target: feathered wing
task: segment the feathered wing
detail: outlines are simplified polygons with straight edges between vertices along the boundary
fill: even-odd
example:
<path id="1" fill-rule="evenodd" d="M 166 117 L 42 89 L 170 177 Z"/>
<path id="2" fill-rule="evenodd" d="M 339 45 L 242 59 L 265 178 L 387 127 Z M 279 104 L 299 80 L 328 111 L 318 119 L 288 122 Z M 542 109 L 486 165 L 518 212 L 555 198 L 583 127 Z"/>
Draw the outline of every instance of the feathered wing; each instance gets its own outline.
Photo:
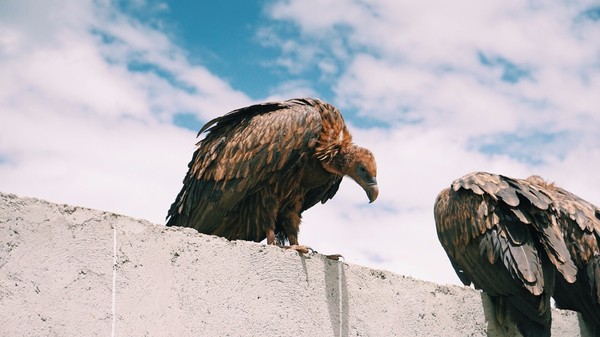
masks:
<path id="1" fill-rule="evenodd" d="M 289 192 L 302 176 L 302 170 L 312 161 L 322 127 L 320 109 L 324 103 L 310 99 L 297 99 L 286 101 L 260 104 L 236 110 L 208 122 L 198 133 L 206 133 L 206 137 L 198 143 L 181 191 L 168 212 L 168 226 L 172 225 L 193 227 L 201 232 L 220 235 L 225 237 L 259 241 L 265 237 L 260 228 L 252 228 L 251 224 L 273 222 L 277 214 L 273 214 L 280 205 L 274 195 Z M 321 198 L 332 191 L 324 190 L 315 197 Z M 267 187 L 277 190 L 266 194 Z M 330 189 L 337 190 L 337 186 L 333 184 Z M 255 207 L 242 207 L 247 203 Z M 235 223 L 233 218 L 242 223 Z"/>
<path id="2" fill-rule="evenodd" d="M 560 215 L 559 222 L 564 234 L 564 239 L 568 247 L 573 260 L 578 268 L 577 282 L 570 284 L 557 279 L 557 288 L 554 295 L 558 308 L 580 311 L 585 319 L 595 324 L 600 330 L 600 209 L 592 204 L 563 189 L 552 186 L 555 192 L 555 202 L 556 208 Z"/>
<path id="3" fill-rule="evenodd" d="M 497 202 L 490 195 L 484 194 L 479 195 L 471 190 L 460 187 L 456 190 L 450 189 L 443 191 L 438 198 L 435 209 L 436 222 L 439 240 L 449 256 L 457 273 L 466 285 L 474 283 L 476 287 L 495 295 L 507 295 L 520 292 L 520 288 L 526 289 L 533 295 L 540 295 L 544 289 L 540 258 L 530 231 L 507 206 Z M 489 272 L 496 269 L 496 273 Z M 499 278 L 497 273 L 503 274 Z"/>
<path id="4" fill-rule="evenodd" d="M 544 190 L 525 181 L 482 172 L 469 174 L 453 182 L 451 188 L 442 191 L 438 197 L 434 210 L 439 241 L 446 251 L 459 277 L 466 284 L 473 283 L 493 296 L 505 296 L 515 311 L 528 319 L 520 322 L 521 326 L 527 325 L 529 320 L 540 324 L 544 334 L 549 331 L 550 319 L 550 307 L 549 298 L 552 294 L 554 282 L 554 268 L 559 271 L 562 277 L 571 282 L 575 281 L 576 269 L 571 260 L 554 215 L 548 212 L 551 199 Z"/>

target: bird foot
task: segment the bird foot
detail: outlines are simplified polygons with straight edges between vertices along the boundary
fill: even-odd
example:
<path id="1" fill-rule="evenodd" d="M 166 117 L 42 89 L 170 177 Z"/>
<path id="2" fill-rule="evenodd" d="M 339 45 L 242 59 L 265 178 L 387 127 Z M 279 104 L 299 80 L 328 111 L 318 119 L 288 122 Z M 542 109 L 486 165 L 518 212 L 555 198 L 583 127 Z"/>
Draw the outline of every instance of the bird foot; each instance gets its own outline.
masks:
<path id="1" fill-rule="evenodd" d="M 344 257 L 340 254 L 333 254 L 329 255 L 324 255 L 329 259 L 337 261 L 341 258 L 344 259 Z"/>
<path id="2" fill-rule="evenodd" d="M 307 246 L 301 245 L 292 245 L 288 246 L 281 246 L 281 248 L 295 250 L 302 254 L 314 253 L 318 253 L 318 252 Z M 326 257 L 331 260 L 333 260 L 337 261 L 341 258 L 345 258 L 340 254 L 331 254 L 329 255 L 323 255 Z"/>

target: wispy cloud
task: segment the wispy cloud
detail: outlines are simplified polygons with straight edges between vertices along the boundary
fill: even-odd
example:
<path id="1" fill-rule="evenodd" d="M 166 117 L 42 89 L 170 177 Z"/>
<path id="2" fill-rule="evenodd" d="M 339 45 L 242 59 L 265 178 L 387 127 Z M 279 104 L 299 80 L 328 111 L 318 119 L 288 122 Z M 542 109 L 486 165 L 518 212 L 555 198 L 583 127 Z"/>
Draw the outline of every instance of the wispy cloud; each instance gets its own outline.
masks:
<path id="1" fill-rule="evenodd" d="M 292 22 L 299 32 L 292 41 L 297 45 L 309 41 L 327 57 L 345 61 L 339 75 L 332 80 L 336 94 L 335 101 L 342 106 L 373 118 L 379 118 L 389 123 L 407 123 L 422 127 L 441 127 L 465 136 L 465 140 L 494 133 L 505 134 L 515 130 L 537 134 L 549 129 L 562 134 L 586 129 L 590 122 L 599 123 L 600 119 L 594 108 L 600 101 L 596 93 L 600 77 L 599 46 L 593 42 L 600 35 L 595 14 L 598 8 L 587 2 L 546 4 L 526 3 L 518 1 L 482 3 L 474 1 L 451 2 L 427 1 L 418 4 L 384 0 L 365 3 L 361 1 L 337 1 L 315 2 L 312 6 L 304 1 L 276 1 L 270 8 L 273 19 Z M 346 41 L 347 50 L 340 59 L 332 41 Z M 317 16 L 312 15 L 316 7 L 325 14 Z M 314 62 L 318 61 L 298 58 L 297 61 Z"/>
<path id="2" fill-rule="evenodd" d="M 298 31 L 297 35 L 283 34 L 293 45 L 320 49 L 322 57 L 340 60 L 343 66 L 333 84 L 336 89 L 336 101 L 388 121 L 395 117 L 405 119 L 408 111 L 416 115 L 407 119 L 447 123 L 444 116 L 454 119 L 456 114 L 463 114 L 470 118 L 502 114 L 520 124 L 539 124 L 539 116 L 549 111 L 550 118 L 541 116 L 542 125 L 555 117 L 559 110 L 570 116 L 577 114 L 595 115 L 590 104 L 600 101 L 595 92 L 599 75 L 597 43 L 593 42 L 598 35 L 597 23 L 592 18 L 595 8 L 585 3 L 553 4 L 529 4 L 518 1 L 484 3 L 465 1 L 446 3 L 435 1 L 414 3 L 387 1 L 364 2 L 360 1 L 330 1 L 313 3 L 302 1 L 277 1 L 270 7 L 273 19 L 291 22 Z M 297 57 L 294 62 L 300 67 L 308 67 L 307 62 L 317 63 L 318 59 Z M 340 40 L 345 47 L 343 53 L 339 53 Z M 322 15 L 313 15 L 316 7 Z M 305 48 L 294 48 L 300 54 Z M 502 131 L 502 122 L 497 131 Z"/>

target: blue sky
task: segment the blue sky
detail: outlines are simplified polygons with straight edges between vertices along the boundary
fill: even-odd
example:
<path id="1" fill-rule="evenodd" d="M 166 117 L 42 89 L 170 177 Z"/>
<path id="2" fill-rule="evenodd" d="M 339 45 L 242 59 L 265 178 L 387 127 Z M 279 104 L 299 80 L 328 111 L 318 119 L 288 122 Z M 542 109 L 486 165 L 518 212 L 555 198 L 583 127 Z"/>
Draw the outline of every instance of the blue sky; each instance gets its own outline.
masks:
<path id="1" fill-rule="evenodd" d="M 267 26 L 279 26 L 278 22 L 269 19 L 268 12 L 271 1 L 242 1 L 227 0 L 216 2 L 197 2 L 193 3 L 178 1 L 165 2 L 151 1 L 142 6 L 121 4 L 121 8 L 137 19 L 159 26 L 177 43 L 185 48 L 188 59 L 195 64 L 200 64 L 210 69 L 213 73 L 226 80 L 236 89 L 242 91 L 253 99 L 260 100 L 281 82 L 292 79 L 311 80 L 318 76 L 314 69 L 297 73 L 286 71 L 276 64 L 279 54 L 278 48 L 265 41 L 259 32 Z M 315 81 L 311 84 L 318 86 L 321 94 L 331 96 L 326 81 Z M 297 34 L 297 29 L 284 23 L 281 30 L 291 35 Z"/>
<path id="2" fill-rule="evenodd" d="M 596 204 L 600 203 L 600 94 L 600 5 L 595 1 L 475 1 L 321 0 L 215 1 L 211 2 L 149 1 L 7 0 L 0 5 L 0 190 L 57 202 L 97 208 L 163 223 L 167 210 L 179 190 L 196 142 L 195 133 L 206 120 L 256 102 L 307 96 L 319 97 L 341 108 L 357 144 L 370 148 L 377 158 L 380 197 L 369 205 L 361 189 L 348 179 L 333 200 L 304 212 L 299 241 L 325 253 L 342 253 L 348 261 L 442 283 L 459 283 L 436 239 L 432 211 L 436 193 L 467 172 L 482 170 L 517 177 L 539 174 Z"/>
<path id="3" fill-rule="evenodd" d="M 271 48 L 261 48 L 257 40 L 256 31 L 260 26 L 261 20 L 265 18 L 263 11 L 264 1 L 241 1 L 228 0 L 224 1 L 215 1 L 191 2 L 173 1 L 168 3 L 168 10 L 163 11 L 159 17 L 165 22 L 169 32 L 179 44 L 186 46 L 191 61 L 205 65 L 220 77 L 227 79 L 233 87 L 242 91 L 255 99 L 260 99 L 278 79 L 275 72 L 264 65 L 264 61 L 276 58 L 276 51 Z"/>

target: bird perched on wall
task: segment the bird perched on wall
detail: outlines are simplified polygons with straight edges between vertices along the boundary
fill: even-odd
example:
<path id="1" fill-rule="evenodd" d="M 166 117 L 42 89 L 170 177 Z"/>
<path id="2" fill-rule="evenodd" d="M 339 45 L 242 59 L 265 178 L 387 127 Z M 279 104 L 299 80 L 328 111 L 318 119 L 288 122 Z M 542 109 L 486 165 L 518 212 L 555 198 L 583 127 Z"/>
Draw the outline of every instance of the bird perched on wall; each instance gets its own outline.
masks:
<path id="1" fill-rule="evenodd" d="M 303 98 L 254 105 L 236 110 L 210 121 L 201 128 L 198 135 L 206 133 L 205 138 L 198 142 L 183 183 L 183 187 L 167 213 L 167 226 L 192 227 L 202 233 L 217 235 L 232 240 L 246 240 L 259 242 L 266 238 L 268 244 L 284 245 L 288 242 L 293 249 L 307 253 L 308 247 L 298 245 L 298 235 L 302 212 L 319 202 L 324 203 L 334 197 L 344 176 L 349 176 L 364 189 L 370 202 L 374 201 L 378 195 L 375 158 L 369 150 L 355 145 L 339 110 L 330 104 L 311 98 Z"/>
<path id="2" fill-rule="evenodd" d="M 551 320 L 550 299 L 553 293 L 556 279 L 563 280 L 565 284 L 572 284 L 576 281 L 577 270 L 566 245 L 559 225 L 560 215 L 556 210 L 552 192 L 545 187 L 528 180 L 515 179 L 483 172 L 475 172 L 454 181 L 450 188 L 443 190 L 436 199 L 434 212 L 438 237 L 458 276 L 465 285 L 473 284 L 491 297 L 498 322 L 507 329 L 509 320 L 515 324 L 523 336 L 550 336 Z"/>
<path id="3" fill-rule="evenodd" d="M 585 320 L 590 323 L 591 328 L 595 330 L 593 336 L 600 336 L 600 209 L 594 205 L 580 198 L 574 194 L 552 184 L 548 184 L 541 177 L 532 176 L 528 180 L 547 189 L 551 194 L 553 207 L 558 213 L 559 224 L 562 230 L 565 243 L 578 270 L 576 282 L 572 283 L 566 282 L 562 277 L 557 277 L 554 297 L 557 308 L 579 311 Z"/>

